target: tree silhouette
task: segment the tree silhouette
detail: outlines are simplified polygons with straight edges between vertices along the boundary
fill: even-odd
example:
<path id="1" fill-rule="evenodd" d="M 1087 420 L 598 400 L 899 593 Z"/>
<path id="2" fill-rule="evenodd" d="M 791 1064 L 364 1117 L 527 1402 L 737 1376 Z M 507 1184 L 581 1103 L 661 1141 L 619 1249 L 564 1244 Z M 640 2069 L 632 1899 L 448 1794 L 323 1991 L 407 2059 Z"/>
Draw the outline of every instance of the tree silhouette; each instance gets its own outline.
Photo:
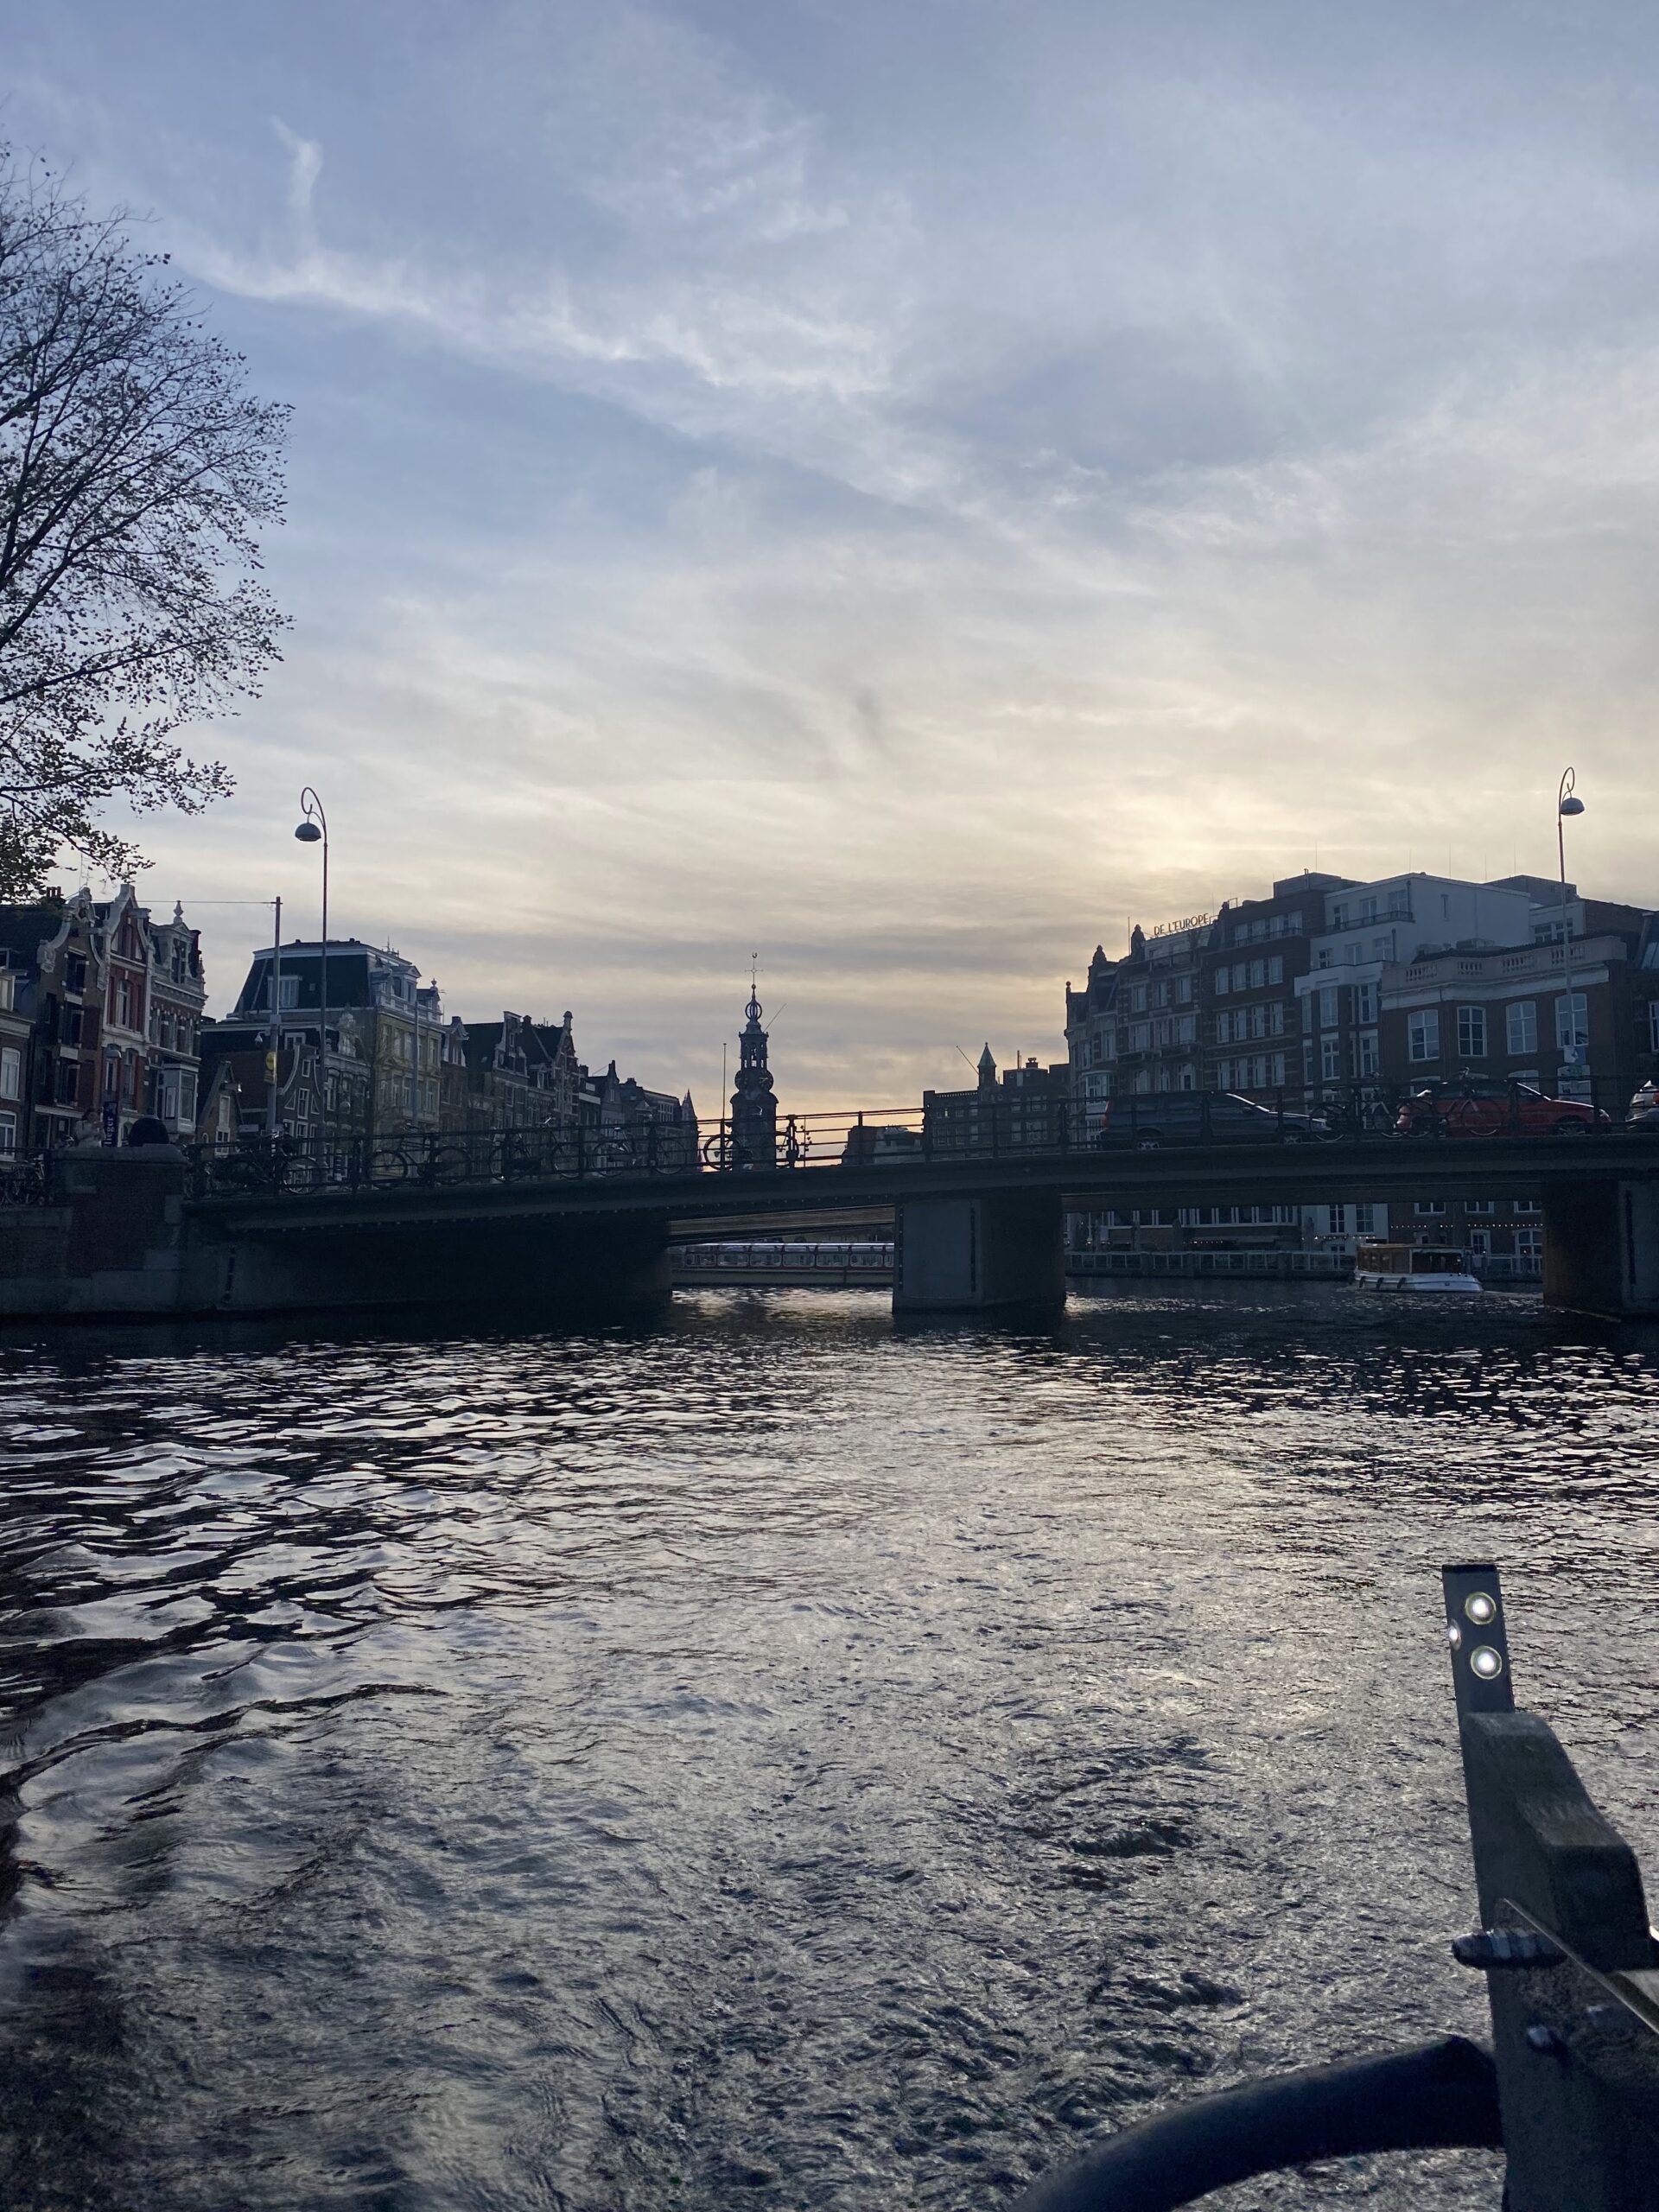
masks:
<path id="1" fill-rule="evenodd" d="M 246 392 L 244 360 L 208 333 L 185 287 L 164 275 L 168 257 L 133 245 L 123 212 L 94 216 L 43 167 L 0 147 L 0 898 L 35 894 L 64 843 L 111 876 L 145 865 L 134 843 L 98 823 L 105 804 L 197 812 L 232 786 L 222 765 L 192 761 L 172 740 L 177 730 L 256 692 L 284 622 L 259 579 L 258 531 L 283 518 L 281 456 L 289 411 Z"/>

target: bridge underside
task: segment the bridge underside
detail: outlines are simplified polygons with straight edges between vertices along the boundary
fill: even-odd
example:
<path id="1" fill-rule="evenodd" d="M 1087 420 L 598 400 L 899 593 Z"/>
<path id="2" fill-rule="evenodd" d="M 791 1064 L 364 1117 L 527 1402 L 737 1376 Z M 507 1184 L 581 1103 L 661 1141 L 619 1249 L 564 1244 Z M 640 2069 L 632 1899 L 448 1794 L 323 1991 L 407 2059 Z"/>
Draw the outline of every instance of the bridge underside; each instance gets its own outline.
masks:
<path id="1" fill-rule="evenodd" d="M 666 1218 L 633 1214 L 621 1220 L 469 1219 L 316 1230 L 296 1237 L 246 1232 L 200 1246 L 190 1255 L 188 1304 L 196 1311 L 235 1313 L 463 1306 L 558 1314 L 625 1313 L 665 1302 L 671 1294 Z"/>

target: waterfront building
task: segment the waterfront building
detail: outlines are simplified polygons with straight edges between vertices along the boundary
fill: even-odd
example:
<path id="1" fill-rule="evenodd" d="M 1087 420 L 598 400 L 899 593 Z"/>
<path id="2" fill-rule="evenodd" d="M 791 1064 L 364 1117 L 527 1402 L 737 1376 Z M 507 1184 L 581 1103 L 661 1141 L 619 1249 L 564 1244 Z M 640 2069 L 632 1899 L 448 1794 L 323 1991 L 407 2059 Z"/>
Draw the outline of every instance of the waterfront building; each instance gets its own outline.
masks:
<path id="1" fill-rule="evenodd" d="M 197 1127 L 200 1030 L 207 993 L 198 931 L 186 923 L 181 906 L 176 903 L 170 921 L 149 924 L 150 971 L 149 998 L 149 1066 L 146 1089 L 147 1111 L 162 1122 L 175 1142 L 190 1141 Z"/>
<path id="2" fill-rule="evenodd" d="M 1465 1074 L 1530 1083 L 1560 1094 L 1577 1081 L 1583 1052 L 1603 1106 L 1621 1111 L 1652 1055 L 1651 1001 L 1640 962 L 1653 918 L 1643 908 L 1580 898 L 1576 887 L 1549 880 L 1519 875 L 1482 885 L 1414 873 L 1351 887 L 1329 900 L 1325 927 L 1313 941 L 1313 966 L 1300 981 L 1304 1075 L 1311 1096 L 1338 1099 L 1358 1087 L 1386 1109 L 1417 1082 Z"/>
<path id="3" fill-rule="evenodd" d="M 85 889 L 67 900 L 55 890 L 38 902 L 0 906 L 0 969 L 7 977 L 9 1052 L 20 1058 L 0 1060 L 0 1136 L 18 1149 L 45 1149 L 87 1140 L 118 1143 L 140 1116 L 159 1116 L 175 1141 L 190 1137 L 196 1121 L 197 1040 L 206 990 L 198 937 L 176 904 L 170 921 L 157 924 L 126 884 L 111 900 L 95 901 Z"/>
<path id="4" fill-rule="evenodd" d="M 499 1022 L 461 1024 L 466 1076 L 466 1125 L 482 1128 L 540 1127 L 571 1131 L 576 1125 L 579 1074 L 573 1039 L 573 1017 L 567 1009 L 559 1026 L 537 1021 L 529 1016 L 505 1011 Z"/>
<path id="5" fill-rule="evenodd" d="M 314 1034 L 284 1029 L 281 1046 L 272 1055 L 265 1029 L 228 1022 L 207 1027 L 202 1041 L 203 1113 L 197 1125 L 196 1140 L 223 1151 L 233 1141 L 257 1143 L 272 1134 L 296 1147 L 310 1147 L 324 1135 L 319 1052 Z M 275 1059 L 275 1112 L 271 1097 L 273 1056 Z"/>
<path id="6" fill-rule="evenodd" d="M 924 1090 L 924 1127 L 928 1145 L 936 1153 L 957 1149 L 977 1152 L 1022 1147 L 1051 1148 L 1071 1141 L 1079 1132 L 1072 1103 L 1071 1070 L 1065 1062 L 1044 1065 L 1033 1056 L 1000 1072 L 988 1042 L 976 1063 L 976 1081 L 974 1088 L 950 1091 Z"/>
<path id="7" fill-rule="evenodd" d="M 27 1019 L 27 1046 L 16 1043 L 16 1022 L 12 1020 L 13 1050 L 22 1050 L 21 1100 L 3 1103 L 16 1115 L 16 1141 L 18 1150 L 47 1149 L 74 1142 L 98 1133 L 99 1031 L 103 997 L 102 949 L 91 894 L 83 890 L 67 900 L 55 890 L 39 901 L 0 906 L 0 955 L 9 976 L 13 1014 Z"/>
<path id="8" fill-rule="evenodd" d="M 241 1089 L 237 1077 L 235 1055 L 226 1052 L 208 1060 L 202 1070 L 195 1142 L 221 1154 L 233 1148 L 242 1135 L 244 1113 Z"/>
<path id="9" fill-rule="evenodd" d="M 271 1029 L 273 978 L 281 992 L 276 1025 L 283 1039 L 302 1035 L 319 1046 L 320 1122 L 334 1143 L 439 1127 L 446 1048 L 451 1055 L 437 983 L 422 984 L 418 967 L 394 950 L 350 939 L 297 940 L 256 951 L 235 1007 L 222 1030 L 264 1034 Z"/>
<path id="10" fill-rule="evenodd" d="M 1267 898 L 1223 902 L 1218 909 L 1147 931 L 1135 927 L 1127 956 L 1114 961 L 1097 945 L 1081 991 L 1066 985 L 1065 1031 L 1073 1100 L 1084 1131 L 1097 1128 L 1110 1098 L 1205 1089 L 1235 1091 L 1266 1102 L 1300 1106 L 1304 1091 L 1297 988 L 1310 963 L 1312 938 L 1324 925 L 1327 897 L 1348 886 L 1345 877 L 1306 872 L 1276 882 Z"/>
<path id="11" fill-rule="evenodd" d="M 32 1064 L 33 1024 L 27 1008 L 18 1002 L 18 987 L 24 980 L 25 970 L 11 964 L 8 950 L 0 946 L 0 1162 L 22 1150 L 29 1109 L 29 1078 Z"/>
<path id="12" fill-rule="evenodd" d="M 594 1076 L 584 1065 L 578 1067 L 577 1102 L 584 1159 L 595 1164 L 648 1164 L 667 1170 L 693 1171 L 699 1163 L 699 1127 L 691 1096 L 649 1090 L 632 1077 L 621 1077 L 613 1059 L 602 1075 Z"/>
<path id="13" fill-rule="evenodd" d="M 740 1035 L 740 1061 L 730 1104 L 733 1160 L 737 1166 L 773 1167 L 777 1163 L 776 1102 L 772 1077 L 768 1067 L 768 1035 L 761 1025 L 762 1007 L 753 989 L 746 1009 L 746 1025 Z"/>
<path id="14" fill-rule="evenodd" d="M 124 885 L 112 900 L 93 903 L 94 926 L 103 988 L 99 1047 L 100 1071 L 99 1114 L 105 1141 L 119 1143 L 135 1119 L 149 1111 L 152 946 L 147 911 L 138 905 L 131 885 Z"/>

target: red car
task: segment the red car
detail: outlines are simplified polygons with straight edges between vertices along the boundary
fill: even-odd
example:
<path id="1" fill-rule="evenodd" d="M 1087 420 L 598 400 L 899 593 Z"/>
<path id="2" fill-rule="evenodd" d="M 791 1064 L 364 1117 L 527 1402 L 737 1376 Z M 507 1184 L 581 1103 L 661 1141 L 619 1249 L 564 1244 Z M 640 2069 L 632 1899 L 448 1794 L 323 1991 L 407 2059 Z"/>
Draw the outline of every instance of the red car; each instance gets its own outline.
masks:
<path id="1" fill-rule="evenodd" d="M 1580 1135 L 1611 1126 L 1609 1115 L 1583 1102 L 1552 1097 L 1532 1084 L 1471 1076 L 1428 1082 L 1406 1099 L 1395 1121 L 1396 1134 L 1420 1135 Z"/>

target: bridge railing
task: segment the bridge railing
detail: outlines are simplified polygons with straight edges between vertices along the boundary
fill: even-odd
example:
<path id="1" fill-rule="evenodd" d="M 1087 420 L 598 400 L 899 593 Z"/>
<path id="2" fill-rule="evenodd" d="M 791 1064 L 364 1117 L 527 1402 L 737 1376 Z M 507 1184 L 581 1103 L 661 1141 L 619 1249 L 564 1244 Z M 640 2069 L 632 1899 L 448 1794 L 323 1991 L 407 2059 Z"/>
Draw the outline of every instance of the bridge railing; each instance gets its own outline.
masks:
<path id="1" fill-rule="evenodd" d="M 0 1206 L 45 1205 L 50 1202 L 49 1154 L 42 1152 L 0 1154 Z"/>
<path id="2" fill-rule="evenodd" d="M 245 1140 L 231 1147 L 200 1146 L 191 1154 L 189 1189 L 198 1197 L 375 1191 L 559 1179 L 803 1173 L 827 1167 L 894 1168 L 918 1162 L 1064 1155 L 1074 1152 L 1283 1143 L 1332 1147 L 1393 1139 L 1425 1142 L 1469 1136 L 1592 1136 L 1622 1122 L 1629 1093 L 1614 1113 L 1611 1085 L 1600 1084 L 1592 1098 L 1543 1107 L 1525 1086 L 1471 1080 L 1445 1084 L 1435 1099 L 1371 1081 L 1306 1093 L 1255 1093 L 1255 1115 L 1241 1115 L 1226 1093 L 1135 1093 L 1084 1105 L 1052 1094 L 957 1094 L 915 1106 L 779 1115 L 770 1135 L 726 1118 L 709 1123 L 651 1122 L 606 1128 L 582 1125 L 387 1131 L 371 1139 L 334 1133 Z"/>

